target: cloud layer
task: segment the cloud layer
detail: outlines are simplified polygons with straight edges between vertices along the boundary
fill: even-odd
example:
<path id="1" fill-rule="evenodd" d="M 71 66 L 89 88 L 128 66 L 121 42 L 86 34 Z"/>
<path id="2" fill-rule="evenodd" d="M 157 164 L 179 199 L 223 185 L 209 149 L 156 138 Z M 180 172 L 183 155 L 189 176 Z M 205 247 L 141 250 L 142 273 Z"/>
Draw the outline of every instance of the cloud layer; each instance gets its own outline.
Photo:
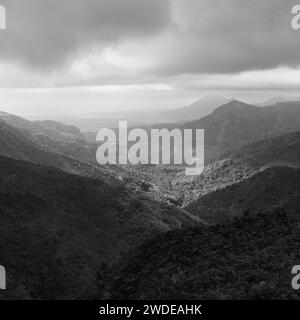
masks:
<path id="1" fill-rule="evenodd" d="M 168 26 L 170 22 L 170 6 L 168 0 L 48 0 L 2 0 L 1 3 L 6 7 L 7 15 L 7 31 L 0 33 L 0 60 L 5 61 L 15 61 L 41 68 L 58 67 L 67 62 L 80 52 L 89 50 L 90 47 L 95 45 L 103 47 L 122 40 L 134 37 L 145 37 L 156 34 Z"/>
<path id="2" fill-rule="evenodd" d="M 296 32 L 291 27 L 291 10 L 295 1 L 291 0 L 208 0 L 191 0 L 185 1 L 175 0 L 178 31 L 170 34 L 169 56 L 165 58 L 163 70 L 167 73 L 231 73 L 250 70 L 257 70 L 273 68 L 280 66 L 295 66 L 300 65 L 300 32 Z"/>
<path id="3" fill-rule="evenodd" d="M 247 80 L 253 87 L 253 73 L 266 80 L 264 87 L 288 88 L 289 70 L 299 70 L 300 62 L 300 33 L 291 28 L 293 0 L 141 0 L 0 0 L 7 10 L 7 30 L 0 33 L 0 87 L 29 86 L 116 85 L 148 84 L 155 83 L 178 86 L 187 77 L 187 83 L 194 88 L 204 86 L 206 81 L 219 87 L 236 87 L 240 84 L 236 79 L 243 78 L 243 87 L 247 87 Z M 280 70 L 282 82 L 277 78 L 275 85 L 270 74 L 275 73 L 276 69 Z M 297 76 L 292 78 L 293 88 L 300 87 Z M 264 78 L 263 69 L 268 72 Z"/>

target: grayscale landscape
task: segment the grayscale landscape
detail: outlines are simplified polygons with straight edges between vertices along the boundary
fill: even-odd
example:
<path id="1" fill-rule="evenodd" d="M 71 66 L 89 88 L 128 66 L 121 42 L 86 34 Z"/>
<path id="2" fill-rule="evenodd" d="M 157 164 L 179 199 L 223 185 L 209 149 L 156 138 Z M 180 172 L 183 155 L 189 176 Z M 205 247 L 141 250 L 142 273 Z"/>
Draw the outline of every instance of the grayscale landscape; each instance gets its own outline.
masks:
<path id="1" fill-rule="evenodd" d="M 69 8 L 70 1 L 0 0 L 6 8 L 9 20 L 6 30 L 0 31 L 0 262 L 7 269 L 7 291 L 0 290 L 0 299 L 60 299 L 83 300 L 130 299 L 300 299 L 300 294 L 291 287 L 291 269 L 300 262 L 300 34 L 291 28 L 291 1 L 150 0 L 102 0 L 74 1 L 76 6 Z M 118 129 L 119 121 L 128 121 L 129 129 L 155 129 L 204 130 L 204 171 L 199 175 L 185 175 L 185 164 L 99 164 L 95 155 L 100 144 L 95 137 L 101 128 Z"/>

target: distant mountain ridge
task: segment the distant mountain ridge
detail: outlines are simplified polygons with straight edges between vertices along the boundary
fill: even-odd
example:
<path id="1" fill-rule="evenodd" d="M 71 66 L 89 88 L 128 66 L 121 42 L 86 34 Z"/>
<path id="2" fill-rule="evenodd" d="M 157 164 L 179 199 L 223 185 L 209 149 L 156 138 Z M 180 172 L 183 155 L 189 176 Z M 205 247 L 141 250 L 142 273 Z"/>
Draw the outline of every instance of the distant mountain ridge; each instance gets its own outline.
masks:
<path id="1" fill-rule="evenodd" d="M 80 128 L 84 133 L 89 141 L 95 141 L 95 133 L 102 128 L 117 128 L 119 120 L 127 120 L 129 125 L 130 126 L 141 127 L 155 125 L 161 123 L 180 123 L 193 120 L 198 119 L 207 115 L 214 111 L 216 108 L 233 100 L 233 99 L 220 96 L 206 96 L 201 98 L 189 105 L 183 107 L 166 109 L 160 108 L 153 106 L 153 111 L 151 107 L 140 110 L 127 110 L 100 112 L 96 112 L 88 114 L 84 114 L 75 116 L 62 117 L 61 121 L 74 125 Z"/>
<path id="2" fill-rule="evenodd" d="M 300 131 L 300 102 L 287 102 L 264 108 L 251 105 L 238 101 L 233 101 L 218 108 L 211 114 L 196 121 L 184 123 L 180 129 L 205 129 L 205 156 L 207 161 L 217 160 L 226 152 L 260 140 L 278 136 L 292 132 Z"/>
<path id="3" fill-rule="evenodd" d="M 78 131 L 73 129 L 71 133 L 69 129 L 68 135 L 66 131 L 62 129 L 70 126 L 62 124 L 59 127 L 59 123 L 51 121 L 38 121 L 34 122 L 12 114 L 0 111 L 0 118 L 8 124 L 18 129 L 25 130 L 33 136 L 31 137 L 38 137 L 39 135 L 43 135 L 52 139 L 60 141 L 63 140 L 69 140 L 84 139 L 84 136 L 78 133 Z"/>
<path id="4" fill-rule="evenodd" d="M 291 102 L 300 101 L 300 97 L 298 97 L 288 98 L 279 96 L 275 96 L 263 102 L 257 103 L 255 105 L 263 107 L 268 106 L 269 106 L 280 103 L 285 102 Z"/>
<path id="5" fill-rule="evenodd" d="M 75 127 L 51 121 L 44 121 L 34 122 L 15 115 L 2 112 L 0 112 L 0 120 L 2 119 L 5 123 L 16 129 L 26 137 L 26 139 L 30 140 L 39 147 L 46 151 L 63 155 L 77 160 L 84 163 L 95 165 L 97 164 L 95 155 L 96 151 L 96 144 L 87 142 L 85 139 L 83 134 Z"/>
<path id="6" fill-rule="evenodd" d="M 161 111 L 160 118 L 163 120 L 170 122 L 184 122 L 193 120 L 201 118 L 210 114 L 219 107 L 233 100 L 233 99 L 220 96 L 206 96 L 206 97 L 199 99 L 190 105 L 185 107 L 170 110 L 162 112 Z"/>
<path id="7" fill-rule="evenodd" d="M 0 155 L 8 157 L 17 160 L 22 160 L 49 167 L 55 167 L 71 174 L 79 174 L 83 176 L 91 177 L 92 176 L 101 180 L 105 180 L 110 181 L 115 184 L 121 184 L 118 180 L 104 168 L 97 167 L 87 163 L 81 162 L 78 160 L 62 153 L 58 153 L 50 151 L 44 146 L 30 140 L 30 134 L 14 127 L 8 124 L 0 119 Z"/>
<path id="8" fill-rule="evenodd" d="M 85 139 L 84 136 L 77 127 L 65 124 L 60 122 L 49 120 L 46 120 L 42 121 L 35 121 L 35 123 L 44 127 L 51 130 L 57 131 L 67 136 L 71 136 L 76 137 L 83 140 Z"/>

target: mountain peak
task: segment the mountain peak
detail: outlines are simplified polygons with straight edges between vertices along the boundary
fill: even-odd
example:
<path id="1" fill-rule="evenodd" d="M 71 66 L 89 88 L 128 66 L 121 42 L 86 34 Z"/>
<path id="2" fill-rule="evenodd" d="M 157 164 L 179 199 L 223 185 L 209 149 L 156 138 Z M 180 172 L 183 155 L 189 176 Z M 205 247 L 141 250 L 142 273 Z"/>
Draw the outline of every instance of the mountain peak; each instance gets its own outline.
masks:
<path id="1" fill-rule="evenodd" d="M 180 109 L 169 110 L 162 115 L 168 118 L 168 120 L 172 119 L 171 123 L 172 122 L 185 121 L 191 121 L 195 119 L 199 119 L 204 117 L 210 114 L 219 107 L 231 101 L 232 99 L 221 96 L 217 96 L 211 95 L 209 96 L 205 96 L 197 100 L 190 105 L 185 107 L 179 108 Z"/>
<path id="2" fill-rule="evenodd" d="M 221 112 L 231 112 L 242 111 L 250 109 L 259 108 L 252 105 L 246 103 L 239 100 L 233 100 L 217 108 L 214 112 L 215 114 Z"/>
<path id="3" fill-rule="evenodd" d="M 211 104 L 215 105 L 220 106 L 229 102 L 233 100 L 232 99 L 226 97 L 214 95 L 209 95 L 198 99 L 189 106 L 185 108 L 197 107 L 201 106 L 204 104 Z"/>

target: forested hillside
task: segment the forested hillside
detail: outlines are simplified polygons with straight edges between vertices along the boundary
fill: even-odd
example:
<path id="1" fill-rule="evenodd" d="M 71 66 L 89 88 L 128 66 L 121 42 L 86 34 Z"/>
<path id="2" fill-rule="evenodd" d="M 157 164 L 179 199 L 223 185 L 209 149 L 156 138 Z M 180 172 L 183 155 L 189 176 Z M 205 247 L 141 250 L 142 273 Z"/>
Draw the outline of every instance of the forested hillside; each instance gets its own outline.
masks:
<path id="1" fill-rule="evenodd" d="M 231 222 L 209 227 L 175 231 L 166 234 L 146 243 L 126 257 L 111 271 L 107 271 L 99 282 L 99 293 L 98 298 L 129 299 L 300 299 L 300 294 L 291 287 L 291 268 L 300 262 L 299 240 L 300 228 L 300 218 L 291 216 L 279 207 L 271 211 L 254 214 L 247 213 Z"/>

